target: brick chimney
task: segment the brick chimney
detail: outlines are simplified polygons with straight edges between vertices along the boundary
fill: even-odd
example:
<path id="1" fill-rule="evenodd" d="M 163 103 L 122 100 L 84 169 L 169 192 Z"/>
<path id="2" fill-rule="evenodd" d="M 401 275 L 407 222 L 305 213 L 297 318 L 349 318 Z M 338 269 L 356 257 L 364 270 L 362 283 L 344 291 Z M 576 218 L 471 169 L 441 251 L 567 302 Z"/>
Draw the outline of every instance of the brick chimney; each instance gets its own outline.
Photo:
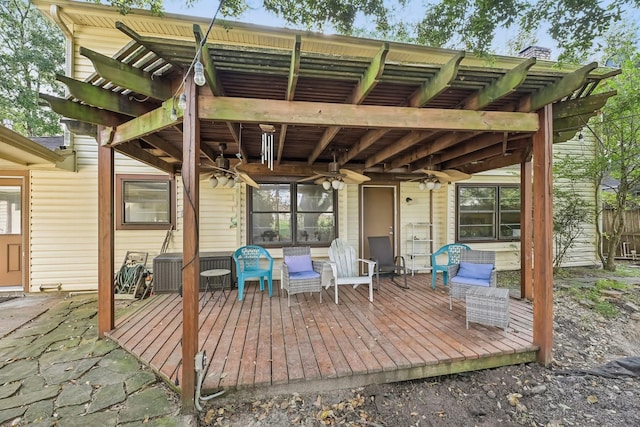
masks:
<path id="1" fill-rule="evenodd" d="M 519 56 L 527 58 L 531 58 L 534 57 L 538 59 L 549 60 L 551 59 L 551 49 L 538 46 L 529 46 L 518 53 Z"/>

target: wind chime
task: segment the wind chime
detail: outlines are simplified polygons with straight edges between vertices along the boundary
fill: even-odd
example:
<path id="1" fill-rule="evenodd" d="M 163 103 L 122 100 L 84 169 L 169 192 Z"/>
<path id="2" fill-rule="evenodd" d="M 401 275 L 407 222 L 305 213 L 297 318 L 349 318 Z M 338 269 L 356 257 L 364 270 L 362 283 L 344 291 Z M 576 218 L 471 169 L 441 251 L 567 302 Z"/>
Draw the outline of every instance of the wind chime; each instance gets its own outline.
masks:
<path id="1" fill-rule="evenodd" d="M 259 124 L 262 131 L 262 142 L 261 161 L 262 165 L 266 163 L 268 168 L 273 172 L 274 148 L 274 139 L 275 127 L 272 125 Z"/>

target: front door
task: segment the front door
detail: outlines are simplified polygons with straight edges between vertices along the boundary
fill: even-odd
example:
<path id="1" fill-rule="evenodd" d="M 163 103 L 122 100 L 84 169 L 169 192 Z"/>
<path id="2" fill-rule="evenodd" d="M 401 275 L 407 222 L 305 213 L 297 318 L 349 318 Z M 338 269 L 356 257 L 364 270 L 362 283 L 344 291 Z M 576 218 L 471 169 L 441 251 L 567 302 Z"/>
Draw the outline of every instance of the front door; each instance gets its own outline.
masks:
<path id="1" fill-rule="evenodd" d="M 361 244 L 363 256 L 366 260 L 370 257 L 368 243 L 368 236 L 389 236 L 395 254 L 397 253 L 396 218 L 396 187 L 389 185 L 369 186 L 362 186 L 362 230 L 361 234 L 362 238 Z"/>
<path id="2" fill-rule="evenodd" d="M 22 244 L 22 180 L 11 178 L 0 178 L 0 286 L 22 286 L 23 269 Z"/>

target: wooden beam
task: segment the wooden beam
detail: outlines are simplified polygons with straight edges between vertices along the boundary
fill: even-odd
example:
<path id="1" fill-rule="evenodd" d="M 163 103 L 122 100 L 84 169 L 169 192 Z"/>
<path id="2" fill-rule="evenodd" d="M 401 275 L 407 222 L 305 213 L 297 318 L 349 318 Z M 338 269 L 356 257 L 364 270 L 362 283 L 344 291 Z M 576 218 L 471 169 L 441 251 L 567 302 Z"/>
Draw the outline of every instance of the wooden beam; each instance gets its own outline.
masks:
<path id="1" fill-rule="evenodd" d="M 368 148 L 380 139 L 390 131 L 390 129 L 375 129 L 369 131 L 364 135 L 341 157 L 340 163 L 343 165 L 345 164 L 354 158 L 360 153 Z"/>
<path id="2" fill-rule="evenodd" d="M 267 176 L 274 177 L 272 176 L 291 177 L 310 176 L 315 175 L 314 170 L 307 164 L 281 164 L 274 167 L 273 172 L 268 168 L 266 164 L 256 163 L 244 163 L 242 166 L 242 170 L 252 176 Z"/>
<path id="3" fill-rule="evenodd" d="M 299 73 L 301 53 L 301 35 L 296 35 L 291 55 L 291 59 L 287 89 L 285 96 L 285 101 L 290 101 L 294 99 Z M 281 124 L 276 160 L 275 164 L 276 166 L 280 164 L 282 160 L 282 155 L 284 148 L 288 126 L 285 124 Z"/>
<path id="4" fill-rule="evenodd" d="M 552 361 L 553 331 L 553 219 L 552 202 L 553 198 L 552 165 L 553 152 L 552 147 L 552 105 L 547 105 L 539 112 L 540 130 L 533 135 L 533 187 L 535 191 L 535 201 L 533 205 L 533 287 L 534 291 L 533 318 L 533 344 L 539 346 L 537 361 L 547 367 Z"/>
<path id="5" fill-rule="evenodd" d="M 464 144 L 457 144 L 442 152 L 439 155 L 440 162 L 444 162 L 491 146 L 499 142 L 501 138 L 501 134 L 495 133 L 491 133 L 487 134 L 482 134 L 470 141 Z M 464 134 L 470 136 L 466 140 L 473 138 L 476 134 L 469 133 Z M 460 139 L 458 143 L 465 140 L 466 139 Z"/>
<path id="6" fill-rule="evenodd" d="M 221 83 L 210 53 L 206 40 L 203 40 L 204 36 L 200 27 L 198 24 L 193 24 L 193 32 L 197 46 L 201 46 L 200 59 L 203 65 L 205 78 L 208 86 L 211 90 L 214 96 L 224 96 L 225 93 Z"/>
<path id="7" fill-rule="evenodd" d="M 129 117 L 98 108 L 71 101 L 66 99 L 59 98 L 51 95 L 40 93 L 39 97 L 45 100 L 53 111 L 67 118 L 76 120 L 87 123 L 106 126 L 116 126 L 129 120 Z"/>
<path id="8" fill-rule="evenodd" d="M 203 120 L 214 120 L 255 123 L 288 124 L 316 126 L 331 126 L 400 129 L 427 130 L 535 132 L 538 126 L 535 114 L 514 112 L 453 110 L 449 109 L 398 107 L 359 105 L 295 101 L 261 100 L 246 98 L 200 96 L 199 117 Z"/>
<path id="9" fill-rule="evenodd" d="M 349 104 L 359 105 L 364 101 L 366 97 L 377 84 L 384 71 L 385 60 L 389 49 L 389 44 L 385 42 L 381 48 L 374 57 L 366 70 L 360 78 L 358 83 L 345 102 Z M 330 127 L 325 131 L 309 157 L 308 162 L 311 165 L 325 149 L 342 127 Z"/>
<path id="10" fill-rule="evenodd" d="M 520 196 L 521 205 L 520 216 L 520 228 L 521 232 L 520 239 L 520 263 L 521 269 L 520 273 L 521 279 L 521 297 L 531 301 L 533 298 L 533 267 L 532 254 L 533 246 L 532 241 L 533 235 L 532 231 L 533 225 L 532 221 L 533 209 L 532 161 L 526 161 L 521 163 L 520 172 L 520 187 L 521 191 Z"/>
<path id="11" fill-rule="evenodd" d="M 522 100 L 517 110 L 523 112 L 537 111 L 546 105 L 551 104 L 571 94 L 585 83 L 589 73 L 598 66 L 598 62 L 592 62 L 571 73 L 566 75 L 556 82 L 537 91 Z"/>
<path id="12" fill-rule="evenodd" d="M 114 173 L 115 167 L 113 150 L 109 147 L 103 146 L 98 138 L 98 219 L 98 301 L 98 336 L 103 339 L 109 331 L 113 330 L 115 325 L 113 279 L 114 281 L 114 250 L 115 246 L 114 219 Z"/>
<path id="13" fill-rule="evenodd" d="M 179 67 L 179 64 L 177 64 L 171 60 L 171 56 L 166 57 L 162 55 L 158 52 L 156 48 L 157 44 L 150 42 L 148 38 L 143 37 L 120 21 L 116 21 L 116 28 L 135 41 L 139 44 L 143 46 L 148 50 L 154 53 L 158 57 L 163 59 L 174 66 Z"/>
<path id="14" fill-rule="evenodd" d="M 530 58 L 520 64 L 490 85 L 475 93 L 463 101 L 463 109 L 475 110 L 479 110 L 504 97 L 512 93 L 525 81 L 528 71 L 536 62 L 536 58 Z"/>
<path id="15" fill-rule="evenodd" d="M 182 122 L 182 112 L 178 109 L 178 117 L 175 121 L 171 119 L 171 115 L 172 101 L 166 101 L 162 106 L 139 117 L 130 120 L 114 128 L 106 128 L 101 131 L 105 134 L 102 139 L 103 144 L 114 146 L 125 142 L 143 137 L 169 127 L 174 126 Z"/>
<path id="16" fill-rule="evenodd" d="M 296 35 L 295 37 L 294 46 L 292 50 L 288 81 L 287 90 L 285 96 L 285 100 L 290 101 L 294 99 L 295 91 L 297 84 L 299 73 L 301 54 L 301 35 Z"/>
<path id="17" fill-rule="evenodd" d="M 169 156 L 181 162 L 182 162 L 183 154 L 181 150 L 181 147 L 179 148 L 176 147 L 169 142 L 160 137 L 156 134 L 150 134 L 140 138 L 144 141 L 158 149 L 162 150 Z"/>
<path id="18" fill-rule="evenodd" d="M 529 158 L 530 154 L 530 150 L 527 147 L 514 152 L 507 156 L 499 155 L 492 158 L 489 158 L 475 164 L 468 164 L 457 169 L 468 174 L 473 174 L 486 171 L 519 164 Z"/>
<path id="19" fill-rule="evenodd" d="M 394 169 L 415 162 L 437 152 L 448 148 L 469 137 L 468 133 L 458 133 L 452 132 L 441 136 L 431 143 L 411 151 L 393 160 L 390 165 L 390 169 Z"/>
<path id="20" fill-rule="evenodd" d="M 140 146 L 138 141 L 131 141 L 125 144 L 120 144 L 114 147 L 113 148 L 120 153 L 126 155 L 126 156 L 163 171 L 171 174 L 175 173 L 174 166 L 170 163 L 163 160 L 146 151 Z"/>
<path id="21" fill-rule="evenodd" d="M 383 162 L 388 159 L 433 135 L 433 131 L 411 131 L 393 143 L 378 151 L 373 155 L 368 158 L 365 162 L 365 168 L 368 168 Z"/>
<path id="22" fill-rule="evenodd" d="M 79 81 L 62 75 L 57 74 L 56 79 L 66 85 L 71 95 L 89 105 L 129 116 L 136 117 L 144 114 L 153 108 L 143 103 L 130 101 L 128 96 L 84 82 Z"/>
<path id="23" fill-rule="evenodd" d="M 160 77 L 98 53 L 80 46 L 80 54 L 90 59 L 99 75 L 107 80 L 111 81 L 115 85 L 130 89 L 134 92 L 160 100 L 166 100 L 172 97 L 172 92 L 171 85 Z"/>
<path id="24" fill-rule="evenodd" d="M 199 349 L 198 330 L 200 268 L 198 239 L 199 233 L 199 212 L 200 190 L 199 186 L 200 140 L 200 121 L 197 114 L 198 108 L 197 87 L 193 81 L 192 76 L 188 76 L 185 86 L 187 101 L 185 116 L 188 121 L 184 123 L 183 150 L 185 157 L 182 167 L 182 174 L 184 189 L 183 215 L 184 219 L 183 236 L 183 260 L 182 277 L 183 289 L 182 306 L 183 310 L 182 341 L 182 406 L 190 412 L 194 411 L 196 378 L 195 369 L 195 356 Z"/>
<path id="25" fill-rule="evenodd" d="M 517 151 L 521 151 L 527 146 L 527 141 L 523 139 L 510 142 L 507 145 L 508 154 L 504 152 L 505 146 L 501 143 L 495 144 L 491 146 L 483 148 L 442 163 L 440 165 L 442 169 L 456 169 L 462 166 L 498 156 L 508 156 Z"/>
<path id="26" fill-rule="evenodd" d="M 618 91 L 609 91 L 586 97 L 559 102 L 554 104 L 553 111 L 554 129 L 558 129 L 555 124 L 556 120 L 575 116 L 579 116 L 587 114 L 591 114 L 598 111 L 605 105 L 609 98 L 616 95 Z"/>
<path id="27" fill-rule="evenodd" d="M 422 85 L 415 93 L 411 95 L 408 101 L 408 105 L 412 107 L 421 107 L 425 105 L 431 100 L 448 88 L 454 80 L 457 74 L 460 63 L 465 56 L 465 52 L 461 51 L 445 64 L 443 66 L 439 72 L 430 80 Z"/>
<path id="28" fill-rule="evenodd" d="M 79 121 L 70 119 L 61 119 L 60 122 L 66 126 L 68 131 L 76 135 L 89 136 L 95 138 L 97 137 L 97 126 L 94 124 Z"/>

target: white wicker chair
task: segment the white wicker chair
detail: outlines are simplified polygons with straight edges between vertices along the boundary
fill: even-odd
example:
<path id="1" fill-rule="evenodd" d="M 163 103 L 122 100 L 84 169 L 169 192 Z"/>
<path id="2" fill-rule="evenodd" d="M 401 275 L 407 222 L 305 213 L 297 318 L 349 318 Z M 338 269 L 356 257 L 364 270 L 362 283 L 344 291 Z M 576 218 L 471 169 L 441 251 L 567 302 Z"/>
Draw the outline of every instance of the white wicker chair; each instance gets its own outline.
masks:
<path id="1" fill-rule="evenodd" d="M 321 278 L 323 266 L 323 262 L 319 261 L 312 261 L 312 265 L 313 271 L 303 272 L 302 277 L 297 277 L 289 271 L 289 267 L 286 262 L 286 257 L 305 256 L 311 256 L 310 247 L 283 247 L 283 254 L 285 260 L 282 265 L 281 276 L 281 288 L 287 290 L 288 302 L 288 306 L 290 306 L 290 295 L 307 292 L 320 292 L 320 302 L 322 302 L 322 293 Z"/>
<path id="2" fill-rule="evenodd" d="M 491 272 L 487 285 L 495 288 L 497 285 L 495 265 L 495 252 L 491 251 L 463 250 L 460 255 L 460 262 L 474 263 L 477 264 L 492 264 L 494 267 Z M 478 287 L 478 285 L 467 284 L 461 282 L 462 279 L 456 277 L 460 267 L 460 264 L 455 264 L 448 267 L 448 268 L 450 303 L 450 309 L 452 309 L 452 298 L 465 299 L 467 291 L 470 289 Z"/>

